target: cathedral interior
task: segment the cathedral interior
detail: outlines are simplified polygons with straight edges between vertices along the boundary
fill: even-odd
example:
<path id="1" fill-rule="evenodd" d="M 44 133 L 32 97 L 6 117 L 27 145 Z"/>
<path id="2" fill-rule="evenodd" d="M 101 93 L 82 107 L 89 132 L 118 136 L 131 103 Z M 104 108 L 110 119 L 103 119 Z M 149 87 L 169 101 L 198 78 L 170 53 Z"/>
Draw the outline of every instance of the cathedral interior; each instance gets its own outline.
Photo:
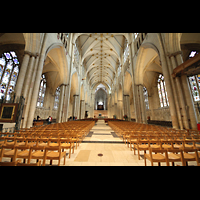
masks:
<path id="1" fill-rule="evenodd" d="M 200 109 L 199 105 L 200 85 L 200 70 L 199 65 L 200 37 L 200 33 L 0 33 L 0 51 L 1 55 L 0 62 L 1 93 L 0 94 L 1 104 L 15 103 L 21 105 L 16 118 L 20 118 L 18 121 L 18 128 L 29 128 L 33 126 L 33 120 L 38 118 L 44 121 L 51 115 L 54 123 L 66 122 L 74 118 L 78 119 L 91 118 L 113 118 L 123 120 L 133 121 L 145 124 L 152 123 L 165 125 L 166 124 L 176 129 L 197 129 L 197 125 L 200 120 Z M 8 122 L 4 121 L 1 122 L 4 128 L 14 127 L 16 122 L 12 120 Z"/>

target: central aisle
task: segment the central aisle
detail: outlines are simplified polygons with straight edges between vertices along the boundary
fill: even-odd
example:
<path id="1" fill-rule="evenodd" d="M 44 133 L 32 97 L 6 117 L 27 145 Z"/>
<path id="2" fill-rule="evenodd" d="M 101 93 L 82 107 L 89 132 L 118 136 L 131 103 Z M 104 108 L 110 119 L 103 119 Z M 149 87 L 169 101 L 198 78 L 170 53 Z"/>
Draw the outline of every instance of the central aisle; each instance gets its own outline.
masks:
<path id="1" fill-rule="evenodd" d="M 71 158 L 66 157 L 66 166 L 139 166 L 144 166 L 144 160 L 138 160 L 137 155 L 134 155 L 133 151 L 130 150 L 123 142 L 122 138 L 118 137 L 112 129 L 108 125 L 104 120 L 98 120 L 98 121 L 75 151 L 75 153 L 71 154 Z"/>

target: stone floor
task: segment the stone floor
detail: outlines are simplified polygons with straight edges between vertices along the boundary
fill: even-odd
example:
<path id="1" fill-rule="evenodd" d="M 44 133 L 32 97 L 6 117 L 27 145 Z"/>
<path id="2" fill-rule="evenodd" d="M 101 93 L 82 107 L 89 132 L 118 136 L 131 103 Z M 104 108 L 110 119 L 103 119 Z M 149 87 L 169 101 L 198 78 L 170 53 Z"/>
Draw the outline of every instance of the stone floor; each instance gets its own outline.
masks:
<path id="1" fill-rule="evenodd" d="M 89 134 L 88 135 L 79 146 L 73 155 L 72 153 L 70 160 L 67 156 L 66 162 L 66 166 L 139 166 L 144 165 L 144 160 L 138 160 L 137 155 L 134 155 L 132 151 L 124 144 L 122 138 L 119 138 L 110 127 L 106 124 L 105 124 L 104 120 L 98 120 L 98 121 L 95 126 L 91 129 Z"/>

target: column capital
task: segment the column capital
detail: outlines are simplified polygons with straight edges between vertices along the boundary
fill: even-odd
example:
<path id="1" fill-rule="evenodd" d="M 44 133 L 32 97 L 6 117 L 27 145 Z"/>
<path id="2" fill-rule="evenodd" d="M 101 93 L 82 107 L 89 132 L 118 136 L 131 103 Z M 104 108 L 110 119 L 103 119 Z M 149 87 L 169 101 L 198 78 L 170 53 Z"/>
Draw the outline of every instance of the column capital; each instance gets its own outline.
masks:
<path id="1" fill-rule="evenodd" d="M 35 57 L 35 58 L 39 56 L 39 53 L 38 52 L 34 53 L 33 53 L 29 51 L 26 51 L 25 49 L 24 54 L 25 55 L 26 54 L 30 56 L 31 57 Z"/>
<path id="2" fill-rule="evenodd" d="M 173 56 L 175 56 L 181 54 L 182 56 L 183 52 L 181 51 L 176 51 L 178 52 L 170 53 L 168 51 L 167 55 L 169 58 Z"/>
<path id="3" fill-rule="evenodd" d="M 63 86 L 69 86 L 69 84 L 61 84 L 60 87 Z"/>

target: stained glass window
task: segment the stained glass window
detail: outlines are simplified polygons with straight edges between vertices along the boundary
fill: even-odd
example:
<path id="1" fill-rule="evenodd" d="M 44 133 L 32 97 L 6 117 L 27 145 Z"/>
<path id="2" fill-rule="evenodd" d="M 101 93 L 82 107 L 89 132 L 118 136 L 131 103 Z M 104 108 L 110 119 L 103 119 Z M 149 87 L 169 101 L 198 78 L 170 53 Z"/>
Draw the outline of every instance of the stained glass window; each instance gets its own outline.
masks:
<path id="1" fill-rule="evenodd" d="M 194 76 L 190 76 L 189 79 L 190 84 L 193 97 L 194 101 L 198 101 L 200 100 L 199 95 L 200 80 L 200 75 L 196 75 Z"/>
<path id="2" fill-rule="evenodd" d="M 148 94 L 146 87 L 143 87 L 144 101 L 145 101 L 146 109 L 149 109 Z"/>
<path id="3" fill-rule="evenodd" d="M 191 51 L 189 55 L 189 58 L 191 58 L 195 56 L 197 54 L 199 54 L 195 51 Z"/>
<path id="4" fill-rule="evenodd" d="M 158 93 L 160 101 L 160 106 L 163 107 L 169 106 L 168 98 L 167 94 L 166 87 L 164 79 L 164 77 L 161 73 L 158 78 L 158 85 L 157 83 L 158 89 Z"/>
<path id="5" fill-rule="evenodd" d="M 19 62 L 16 53 L 13 51 L 9 51 L 11 52 L 7 52 L 3 53 L 1 58 L 0 59 L 0 84 L 1 82 L 0 89 L 0 99 L 5 98 L 7 103 L 11 98 L 11 94 L 14 90 L 19 72 Z"/>
<path id="6" fill-rule="evenodd" d="M 191 90 L 194 101 L 199 101 L 200 99 L 199 95 L 200 81 L 200 74 L 198 75 L 196 75 L 188 77 L 188 78 L 190 85 Z M 199 53 L 196 51 L 191 51 L 189 55 L 189 58 L 191 58 L 195 56 L 195 55 Z"/>
<path id="7" fill-rule="evenodd" d="M 60 89 L 60 88 L 59 86 L 56 90 L 55 95 L 54 108 L 54 109 L 58 109 L 59 105 Z"/>
<path id="8" fill-rule="evenodd" d="M 44 99 L 46 88 L 46 79 L 44 73 L 41 77 L 41 79 L 39 91 L 37 105 L 39 107 L 43 107 L 44 105 Z"/>

